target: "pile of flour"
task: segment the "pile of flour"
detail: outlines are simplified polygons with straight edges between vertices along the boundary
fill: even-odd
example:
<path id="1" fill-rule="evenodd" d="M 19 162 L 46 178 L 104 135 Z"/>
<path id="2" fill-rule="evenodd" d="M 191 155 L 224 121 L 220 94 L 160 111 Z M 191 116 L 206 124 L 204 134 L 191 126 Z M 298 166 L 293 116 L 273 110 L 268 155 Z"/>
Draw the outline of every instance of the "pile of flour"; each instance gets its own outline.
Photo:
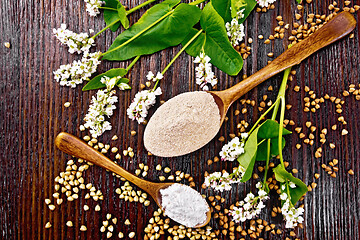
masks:
<path id="1" fill-rule="evenodd" d="M 200 194 L 200 193 L 188 186 L 181 184 L 176 183 L 160 191 L 162 197 L 160 201 L 166 215 L 177 222 L 187 227 L 194 227 L 200 224 L 205 223 L 207 219 L 207 215 L 206 213 L 210 210 L 206 201 Z"/>
<path id="2" fill-rule="evenodd" d="M 220 127 L 220 115 L 218 107 L 211 93 L 195 91 L 181 94 L 171 99 L 162 105 L 154 114 L 149 121 L 144 133 L 144 144 L 146 149 L 154 155 L 164 157 L 173 157 L 183 155 L 194 151 L 204 146 L 215 137 Z"/>

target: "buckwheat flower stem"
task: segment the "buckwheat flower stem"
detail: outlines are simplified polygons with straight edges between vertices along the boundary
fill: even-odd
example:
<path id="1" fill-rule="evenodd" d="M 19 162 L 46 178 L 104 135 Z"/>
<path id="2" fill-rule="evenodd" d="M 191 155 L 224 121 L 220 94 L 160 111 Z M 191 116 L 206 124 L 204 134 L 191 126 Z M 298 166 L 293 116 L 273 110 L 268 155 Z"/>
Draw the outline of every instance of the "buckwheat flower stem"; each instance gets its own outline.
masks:
<path id="1" fill-rule="evenodd" d="M 280 144 L 279 147 L 279 155 L 281 164 L 285 170 L 284 160 L 283 162 L 282 147 L 282 142 L 283 126 L 285 110 L 285 98 L 282 96 L 280 97 L 281 101 L 281 110 L 280 114 L 279 129 L 278 144 Z"/>
<path id="2" fill-rule="evenodd" d="M 141 56 L 140 54 L 139 56 L 135 57 L 135 58 L 126 69 L 128 72 L 130 70 L 139 59 Z"/>
<path id="3" fill-rule="evenodd" d="M 181 54 L 197 37 L 201 34 L 203 30 L 201 29 L 184 45 L 184 46 L 176 55 L 171 61 L 164 69 L 162 72 L 163 75 L 168 69 Z"/>
<path id="4" fill-rule="evenodd" d="M 268 168 L 269 170 L 270 154 L 271 140 L 269 139 L 267 139 L 267 151 L 266 164 L 264 176 L 263 185 L 263 189 L 264 189 L 266 184 L 267 178 Z"/>
<path id="5" fill-rule="evenodd" d="M 285 94 L 286 86 L 289 75 L 291 71 L 291 68 L 289 68 L 284 71 L 284 75 L 277 99 L 280 99 L 282 96 L 285 100 Z M 267 141 L 267 152 L 266 167 L 265 169 L 263 186 L 265 186 L 267 177 L 268 167 L 269 169 L 270 153 L 270 145 L 271 141 L 269 138 Z M 280 103 L 280 101 L 278 101 L 273 104 L 274 106 L 274 108 L 271 119 L 274 120 L 275 120 L 277 115 Z M 279 132 L 279 141 L 281 138 L 281 143 L 282 141 L 282 133 L 280 134 Z M 280 146 L 278 151 L 282 153 L 282 149 Z M 279 131 L 280 129 L 280 127 L 282 132 L 282 129 L 280 126 Z M 284 106 L 286 105 L 284 104 L 283 104 Z M 282 126 L 282 124 L 279 125 Z M 283 165 L 283 160 L 282 163 Z"/>
<path id="6" fill-rule="evenodd" d="M 279 132 L 278 143 L 280 144 L 279 147 L 279 155 L 282 166 L 285 168 L 283 160 L 282 151 L 282 140 L 283 126 L 285 110 L 285 94 L 287 82 L 291 69 L 292 68 L 285 69 L 283 81 L 280 88 L 279 92 L 278 97 L 281 101 L 281 108 L 279 125 Z M 275 117 L 277 113 L 274 111 Z M 279 108 L 279 106 L 276 107 Z"/>
<path id="7" fill-rule="evenodd" d="M 135 39 L 148 30 L 164 19 L 169 15 L 173 13 L 174 11 L 175 10 L 170 10 L 170 11 L 157 20 L 141 31 L 125 42 L 119 46 L 104 53 L 100 56 L 103 56 L 119 49 L 126 45 Z"/>
<path id="8" fill-rule="evenodd" d="M 170 62 L 164 69 L 161 73 L 163 76 L 165 73 L 169 68 L 181 54 L 197 37 L 201 34 L 203 30 L 201 29 L 183 46 L 183 47 L 175 56 Z M 153 90 L 155 90 L 157 86 L 159 81 L 161 80 L 159 78 L 155 84 Z"/>
<path id="9" fill-rule="evenodd" d="M 120 21 L 120 19 L 116 20 L 115 21 L 108 25 L 93 36 L 91 38 L 95 39 L 96 37 L 109 28 L 112 27 L 112 26 Z"/>
<path id="10" fill-rule="evenodd" d="M 117 11 L 117 9 L 108 7 L 97 7 L 100 9 L 106 10 Z"/>
<path id="11" fill-rule="evenodd" d="M 249 136 L 252 132 L 263 118 L 273 109 L 276 103 L 280 101 L 279 97 L 269 108 L 270 109 L 268 109 L 264 112 L 253 126 L 249 132 Z"/>
<path id="12" fill-rule="evenodd" d="M 149 0 L 145 2 L 141 4 L 140 4 L 133 8 L 128 10 L 126 13 L 128 15 L 137 10 L 153 2 L 158 1 L 156 0 Z"/>

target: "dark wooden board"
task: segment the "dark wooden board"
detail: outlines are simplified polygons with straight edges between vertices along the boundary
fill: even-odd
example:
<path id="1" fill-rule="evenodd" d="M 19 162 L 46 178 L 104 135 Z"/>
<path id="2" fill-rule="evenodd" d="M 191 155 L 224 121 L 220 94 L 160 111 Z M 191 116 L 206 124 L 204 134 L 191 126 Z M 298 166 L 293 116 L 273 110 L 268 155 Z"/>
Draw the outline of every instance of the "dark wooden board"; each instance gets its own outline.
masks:
<path id="1" fill-rule="evenodd" d="M 65 169 L 65 161 L 70 158 L 55 148 L 54 139 L 57 133 L 64 131 L 83 136 L 79 129 L 94 91 L 82 93 L 80 86 L 75 89 L 61 87 L 53 79 L 53 73 L 60 65 L 73 61 L 78 56 L 70 55 L 65 47 L 61 46 L 52 33 L 52 29 L 65 22 L 75 32 L 83 32 L 90 28 L 99 30 L 105 26 L 101 16 L 96 18 L 89 17 L 85 10 L 85 2 L 78 0 L 55 1 L 33 0 L 21 0 L 9 1 L 1 0 L 0 15 L 0 117 L 1 163 L 0 178 L 0 239 L 105 239 L 104 235 L 99 230 L 107 212 L 120 219 L 117 228 L 126 234 L 132 231 L 137 232 L 137 239 L 142 239 L 143 230 L 156 207 L 154 203 L 146 208 L 139 204 L 121 201 L 114 192 L 120 182 L 102 169 L 93 167 L 86 171 L 86 178 L 104 192 L 105 200 L 100 203 L 102 210 L 84 212 L 82 206 L 86 203 L 93 209 L 95 201 L 86 200 L 80 193 L 80 199 L 71 203 L 65 202 L 52 213 L 47 207 L 43 200 L 54 193 L 54 178 Z M 359 191 L 360 125 L 360 102 L 353 97 L 346 98 L 343 115 L 347 122 L 348 135 L 342 137 L 339 131 L 330 131 L 331 125 L 338 123 L 335 105 L 328 102 L 315 113 L 304 113 L 304 87 L 309 86 L 319 97 L 328 94 L 344 98 L 341 94 L 353 82 L 359 89 L 360 59 L 359 32 L 356 28 L 354 39 L 346 38 L 320 51 L 295 68 L 297 73 L 293 81 L 289 83 L 288 101 L 293 107 L 286 113 L 286 118 L 294 120 L 297 126 L 305 127 L 305 121 L 312 121 L 320 129 L 325 128 L 329 130 L 327 141 L 336 143 L 336 148 L 323 147 L 323 157 L 316 159 L 313 154 L 320 145 L 318 132 L 314 146 L 303 145 L 299 151 L 294 146 L 301 141 L 295 133 L 289 136 L 284 157 L 290 162 L 290 166 L 299 170 L 296 176 L 311 184 L 315 172 L 321 173 L 317 188 L 305 196 L 305 218 L 304 229 L 296 229 L 299 239 L 360 239 L 360 195 Z M 244 119 L 253 124 L 260 112 L 248 106 L 248 113 L 240 117 L 232 114 L 235 109 L 241 109 L 242 105 L 238 101 L 230 110 L 228 122 L 223 125 L 217 137 L 204 148 L 192 154 L 172 159 L 148 156 L 143 147 L 142 137 L 144 126 L 131 121 L 126 117 L 126 109 L 139 88 L 139 84 L 145 82 L 147 70 L 157 71 L 163 69 L 180 48 L 174 47 L 150 56 L 144 56 L 134 67 L 130 75 L 132 90 L 118 93 L 119 103 L 112 119 L 113 130 L 104 134 L 100 139 L 106 144 L 115 133 L 120 137 L 115 144 L 120 150 L 132 146 L 136 155 L 133 159 L 123 158 L 119 164 L 133 172 L 141 162 L 151 166 L 147 178 L 155 181 L 158 177 L 154 168 L 158 163 L 192 174 L 199 189 L 203 181 L 205 171 L 212 172 L 225 168 L 230 170 L 233 165 L 229 163 L 218 163 L 208 166 L 206 161 L 217 155 L 223 145 L 216 139 L 223 135 L 229 141 L 228 134 L 234 132 L 240 119 Z M 253 37 L 252 52 L 239 76 L 234 78 L 216 70 L 219 80 L 218 89 L 224 89 L 240 81 L 242 74 L 250 75 L 266 65 L 268 60 L 267 53 L 274 52 L 277 57 L 289 43 L 278 40 L 267 46 L 256 37 L 260 34 L 268 37 L 276 23 L 275 16 L 282 14 L 286 23 L 291 23 L 296 7 L 295 0 L 285 1 L 277 0 L 275 9 L 263 14 L 253 12 L 245 23 L 247 37 Z M 183 53 L 166 74 L 161 84 L 164 93 L 159 99 L 166 100 L 180 93 L 196 90 L 192 58 Z M 263 94 L 268 94 L 269 98 L 274 99 L 282 76 L 276 76 L 247 94 L 245 98 L 260 101 Z M 242 199 L 249 190 L 254 188 L 254 180 L 244 185 L 240 185 L 229 193 L 222 193 L 227 207 L 236 200 Z M 118 33 L 108 31 L 96 40 L 97 50 L 106 51 Z M 339 172 L 337 178 L 331 178 L 321 168 L 322 163 L 326 164 L 334 158 L 339 159 Z M 305 9 L 316 13 L 325 14 L 330 1 L 316 1 L 305 5 Z M 267 202 L 269 208 L 261 214 L 261 218 L 284 227 L 281 218 L 270 218 L 271 208 L 276 200 Z M 125 67 L 129 63 L 103 62 L 98 70 L 103 72 L 113 67 Z M 134 23 L 144 12 L 146 8 L 131 14 L 129 22 Z M 265 234 L 264 239 L 285 239 L 285 235 Z M 135 0 L 122 2 L 130 7 L 136 6 L 140 1 Z M 76 227 L 70 229 L 64 225 L 70 218 Z M 81 224 L 85 224 L 89 230 L 85 232 L 78 231 Z M 299 85 L 302 90 L 298 93 L 293 92 L 294 85 Z M 121 224 L 128 217 L 132 224 L 128 226 Z M 47 229 L 43 227 L 49 220 L 54 227 Z M 11 42 L 11 49 L 3 47 L 4 42 Z M 266 91 L 269 85 L 274 85 L 274 92 Z M 62 105 L 68 100 L 72 107 L 66 108 Z M 347 172 L 351 167 L 356 175 L 350 176 Z M 139 133 L 134 137 L 130 136 L 131 129 Z M 213 221 L 211 225 L 217 228 L 218 224 Z M 352 4 L 360 4 L 359 0 Z M 207 190 L 202 193 L 211 194 Z M 342 0 L 338 5 L 343 6 Z"/>

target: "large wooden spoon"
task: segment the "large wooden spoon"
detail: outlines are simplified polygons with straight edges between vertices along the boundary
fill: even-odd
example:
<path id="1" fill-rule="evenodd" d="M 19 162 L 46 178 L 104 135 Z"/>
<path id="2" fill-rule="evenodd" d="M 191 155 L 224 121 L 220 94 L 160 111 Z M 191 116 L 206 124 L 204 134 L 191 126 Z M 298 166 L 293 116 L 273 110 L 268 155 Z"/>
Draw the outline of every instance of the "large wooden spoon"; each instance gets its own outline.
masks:
<path id="1" fill-rule="evenodd" d="M 312 54 L 322 48 L 340 39 L 350 33 L 356 27 L 356 21 L 352 15 L 348 12 L 342 12 L 310 36 L 288 49 L 264 68 L 239 83 L 228 89 L 221 91 L 208 91 L 213 97 L 218 107 L 220 115 L 220 123 L 217 128 L 212 127 L 207 130 L 196 131 L 196 134 L 189 130 L 190 123 L 194 128 L 201 123 L 203 118 L 210 119 L 211 115 L 201 116 L 200 122 L 187 122 L 187 129 L 180 129 L 182 123 L 178 124 L 176 128 L 170 121 L 167 125 L 159 124 L 159 119 L 170 119 L 181 110 L 192 107 L 190 103 L 180 105 L 176 99 L 179 95 L 169 100 L 158 109 L 148 123 L 144 133 L 144 146 L 154 155 L 164 157 L 173 157 L 187 154 L 197 150 L 213 139 L 219 130 L 224 120 L 229 107 L 238 99 L 246 93 L 264 81 L 288 68 L 298 64 Z M 199 100 L 201 97 L 200 92 L 192 92 L 191 96 L 197 95 Z M 185 145 L 184 141 L 188 141 Z"/>
<path id="2" fill-rule="evenodd" d="M 122 168 L 99 152 L 94 149 L 87 144 L 83 141 L 76 137 L 68 133 L 62 132 L 56 137 L 55 142 L 56 146 L 62 151 L 75 157 L 83 159 L 108 170 L 114 173 L 123 177 L 148 193 L 155 201 L 158 206 L 163 210 L 164 210 L 161 203 L 162 202 L 162 198 L 160 190 L 169 187 L 175 183 L 156 183 L 144 180 L 130 173 Z M 194 228 L 202 227 L 208 224 L 211 218 L 210 207 L 209 210 L 206 214 L 206 222 L 199 224 Z"/>
<path id="3" fill-rule="evenodd" d="M 213 96 L 219 108 L 221 119 L 220 125 L 222 124 L 229 108 L 236 100 L 255 87 L 271 77 L 283 71 L 288 68 L 301 63 L 305 59 L 315 52 L 328 45 L 337 41 L 353 31 L 356 26 L 356 19 L 348 12 L 342 12 L 335 17 L 321 28 L 305 39 L 288 49 L 264 68 L 237 84 L 230 88 L 222 91 L 209 91 Z"/>

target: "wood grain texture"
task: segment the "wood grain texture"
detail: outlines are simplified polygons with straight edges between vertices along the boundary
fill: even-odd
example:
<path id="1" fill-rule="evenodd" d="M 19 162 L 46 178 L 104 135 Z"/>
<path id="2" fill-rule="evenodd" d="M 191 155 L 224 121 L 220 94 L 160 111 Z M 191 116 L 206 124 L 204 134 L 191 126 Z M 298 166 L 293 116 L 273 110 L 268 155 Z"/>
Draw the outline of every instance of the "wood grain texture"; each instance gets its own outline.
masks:
<path id="1" fill-rule="evenodd" d="M 52 29 L 63 23 L 76 32 L 84 32 L 91 28 L 99 31 L 105 24 L 101 17 L 92 18 L 87 15 L 84 2 L 79 0 L 21 0 L 9 1 L 1 0 L 0 18 L 0 117 L 2 152 L 0 159 L 1 168 L 0 173 L 0 239 L 104 239 L 105 235 L 99 231 L 106 214 L 110 213 L 118 218 L 119 222 L 115 229 L 126 234 L 135 230 L 138 239 L 143 239 L 143 230 L 156 207 L 155 202 L 146 208 L 139 204 L 121 201 L 115 191 L 121 182 L 99 167 L 91 167 L 85 174 L 86 181 L 92 183 L 104 193 L 105 200 L 100 203 L 102 210 L 98 212 L 82 210 L 85 202 L 92 210 L 97 203 L 91 200 L 85 200 L 82 194 L 78 201 L 64 203 L 54 211 L 49 210 L 43 200 L 54 193 L 54 178 L 65 169 L 65 161 L 71 158 L 57 150 L 54 145 L 55 136 L 63 130 L 78 136 L 85 136 L 79 129 L 94 91 L 82 93 L 80 86 L 75 89 L 61 87 L 53 79 L 53 72 L 62 64 L 68 63 L 80 57 L 68 53 L 53 36 Z M 290 166 L 300 171 L 295 175 L 309 184 L 314 180 L 314 173 L 320 173 L 321 177 L 316 181 L 319 186 L 305 197 L 305 218 L 304 229 L 296 229 L 299 239 L 360 239 L 360 211 L 359 174 L 360 170 L 359 103 L 353 96 L 345 98 L 340 94 L 352 83 L 360 84 L 360 35 L 357 27 L 354 39 L 346 38 L 320 51 L 295 68 L 298 72 L 289 86 L 287 102 L 292 105 L 285 118 L 294 120 L 296 125 L 306 129 L 305 122 L 310 121 L 318 127 L 314 146 L 303 145 L 298 151 L 294 146 L 301 141 L 295 133 L 288 137 L 285 158 L 290 162 Z M 158 180 L 155 167 L 158 163 L 192 174 L 199 190 L 205 171 L 212 172 L 225 168 L 229 171 L 234 164 L 221 162 L 208 166 L 206 161 L 217 155 L 223 144 L 216 139 L 222 136 L 229 140 L 228 134 L 236 131 L 236 124 L 243 119 L 253 124 L 260 114 L 257 108 L 247 106 L 248 114 L 233 116 L 234 110 L 243 108 L 239 101 L 232 106 L 228 115 L 229 119 L 222 127 L 217 137 L 205 147 L 195 153 L 173 159 L 148 156 L 143 147 L 142 136 L 145 127 L 129 120 L 126 116 L 126 110 L 149 70 L 156 71 L 163 69 L 180 48 L 174 47 L 150 56 L 143 56 L 129 75 L 133 90 L 118 93 L 119 105 L 112 119 L 113 130 L 100 138 L 103 143 L 109 142 L 114 133 L 120 138 L 112 144 L 123 150 L 130 146 L 134 148 L 135 158 L 122 158 L 120 165 L 133 173 L 140 162 L 151 166 L 147 179 Z M 239 76 L 234 78 L 215 70 L 219 80 L 218 90 L 223 90 L 240 81 L 242 74 L 250 75 L 265 66 L 268 60 L 267 53 L 272 52 L 277 56 L 283 52 L 288 43 L 284 41 L 276 41 L 266 45 L 256 37 L 260 34 L 268 37 L 276 25 L 275 17 L 281 13 L 286 23 L 291 23 L 296 9 L 296 0 L 286 1 L 277 0 L 275 9 L 265 13 L 252 13 L 245 23 L 247 37 L 253 37 L 252 52 Z M 180 93 L 196 90 L 192 58 L 183 53 L 165 75 L 161 85 L 163 93 L 159 100 L 166 100 Z M 342 136 L 340 131 L 331 131 L 331 125 L 338 124 L 335 104 L 328 101 L 315 113 L 304 113 L 305 86 L 309 86 L 319 97 L 328 94 L 346 99 L 342 114 L 347 122 L 348 135 Z M 267 94 L 270 99 L 274 99 L 282 78 L 278 75 L 257 87 L 243 97 L 260 102 L 262 95 Z M 227 207 L 234 202 L 243 198 L 250 189 L 254 189 L 256 181 L 252 179 L 249 183 L 240 185 L 229 193 L 222 193 Z M 105 52 L 120 31 L 116 33 L 108 31 L 97 39 L 96 49 Z M 263 212 L 260 217 L 280 227 L 284 227 L 281 217 L 271 218 L 271 207 L 278 202 L 272 194 L 272 200 L 267 202 L 268 209 Z M 305 11 L 323 14 L 327 13 L 330 2 L 317 0 L 310 4 L 305 4 Z M 339 159 L 339 170 L 337 178 L 331 178 L 321 169 L 321 164 L 326 164 L 334 158 Z M 323 148 L 323 157 L 316 159 L 314 154 L 319 145 L 319 129 L 328 128 L 327 143 Z M 129 62 L 103 62 L 97 71 L 104 72 L 113 67 L 125 67 Z M 130 22 L 135 23 L 148 7 L 130 15 Z M 281 235 L 264 234 L 264 239 L 285 239 L 289 231 Z M 132 8 L 141 1 L 132 0 L 122 2 Z M 74 228 L 68 228 L 65 224 L 69 219 L 74 222 Z M 297 84 L 302 88 L 298 94 L 292 90 Z M 83 223 L 89 230 L 85 232 L 78 231 Z M 48 221 L 54 226 L 48 230 L 43 227 Z M 211 224 L 215 229 L 219 227 L 218 221 L 212 220 Z M 11 49 L 3 47 L 3 42 L 11 42 Z M 336 144 L 336 149 L 329 149 L 329 141 Z M 128 226 L 121 224 L 128 218 L 132 224 Z M 72 107 L 66 108 L 62 105 L 68 100 Z M 356 175 L 350 176 L 347 172 L 351 167 Z M 213 194 L 211 190 L 202 190 L 206 195 Z M 136 136 L 129 135 L 131 130 L 138 131 Z M 275 88 L 271 93 L 266 89 L 271 85 Z M 357 0 L 353 4 L 360 4 Z"/>

